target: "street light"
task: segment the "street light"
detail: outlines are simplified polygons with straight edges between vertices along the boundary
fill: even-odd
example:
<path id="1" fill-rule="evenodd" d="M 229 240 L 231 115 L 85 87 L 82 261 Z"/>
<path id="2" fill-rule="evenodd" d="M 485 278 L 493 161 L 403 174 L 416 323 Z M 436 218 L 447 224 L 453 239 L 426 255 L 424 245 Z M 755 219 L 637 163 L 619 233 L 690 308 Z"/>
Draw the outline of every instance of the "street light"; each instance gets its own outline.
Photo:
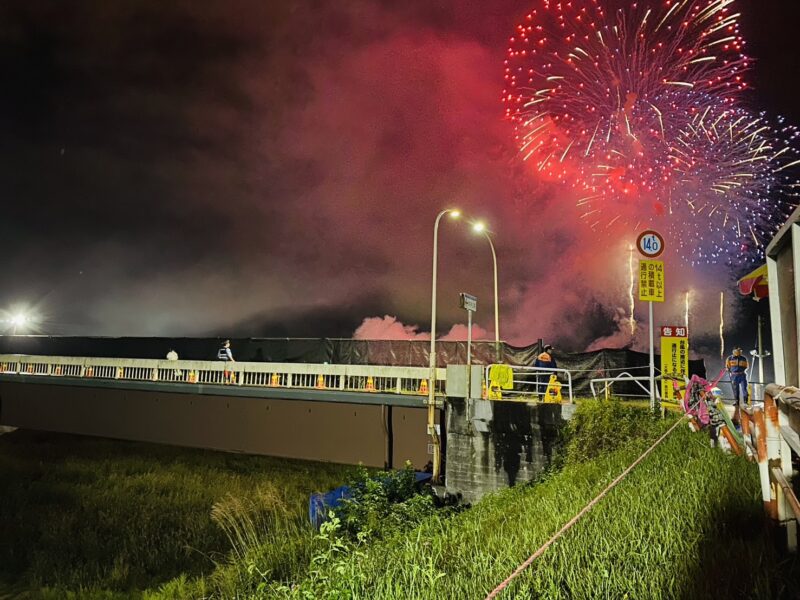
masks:
<path id="1" fill-rule="evenodd" d="M 26 314 L 22 313 L 17 313 L 10 318 L 10 322 L 12 326 L 12 334 L 16 336 L 17 329 L 25 326 L 28 322 L 29 318 Z"/>
<path id="2" fill-rule="evenodd" d="M 501 358 L 500 353 L 499 318 L 498 280 L 498 273 L 496 253 L 495 248 L 490 235 L 486 230 L 485 224 L 481 222 L 477 222 L 473 224 L 473 231 L 477 233 L 482 233 L 489 243 L 492 254 L 493 262 L 494 298 L 495 324 L 495 340 L 496 360 L 499 362 Z"/>
<path id="3" fill-rule="evenodd" d="M 462 215 L 458 209 L 445 209 L 439 212 L 435 220 L 433 244 L 432 291 L 431 308 L 431 337 L 429 361 L 430 371 L 428 393 L 428 417 L 427 428 L 433 442 L 433 470 L 432 477 L 434 482 L 438 481 L 440 474 L 440 439 L 435 427 L 435 394 L 436 372 L 436 351 L 435 347 L 436 331 L 437 270 L 438 246 L 438 232 L 440 221 L 444 215 L 449 214 L 452 219 L 457 219 Z"/>

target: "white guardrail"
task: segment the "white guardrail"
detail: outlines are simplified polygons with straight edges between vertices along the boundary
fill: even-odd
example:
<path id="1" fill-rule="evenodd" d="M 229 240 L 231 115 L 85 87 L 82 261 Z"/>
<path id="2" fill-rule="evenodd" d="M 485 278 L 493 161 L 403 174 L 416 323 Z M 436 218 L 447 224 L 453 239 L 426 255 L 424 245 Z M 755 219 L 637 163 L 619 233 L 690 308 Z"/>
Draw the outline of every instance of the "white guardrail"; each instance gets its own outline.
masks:
<path id="1" fill-rule="evenodd" d="M 650 397 L 650 391 L 649 387 L 650 379 L 649 375 L 639 376 L 635 376 L 627 372 L 624 372 L 614 377 L 594 378 L 590 379 L 590 387 L 593 397 L 597 400 L 598 393 L 595 387 L 595 383 L 604 383 L 601 393 L 607 398 L 612 392 L 612 388 L 614 383 L 634 382 L 643 390 L 643 394 L 628 394 L 627 396 L 636 397 Z M 654 378 L 655 386 L 655 395 L 660 401 L 661 397 L 660 388 L 658 384 L 663 378 L 659 375 Z M 614 394 L 622 398 L 626 394 Z M 641 383 L 645 381 L 648 385 Z"/>
<path id="2" fill-rule="evenodd" d="M 512 371 L 512 388 L 499 387 L 500 398 L 492 398 L 492 394 L 487 392 L 488 399 L 530 402 L 547 401 L 547 394 L 551 376 L 555 374 L 558 380 L 559 389 L 566 388 L 566 394 L 561 394 L 568 396 L 570 404 L 574 402 L 573 395 L 572 375 L 568 369 L 500 365 Z M 498 387 L 497 382 L 492 381 L 490 375 L 492 369 L 498 365 L 488 365 L 484 371 L 484 384 L 486 389 L 490 391 Z"/>
<path id="3" fill-rule="evenodd" d="M 323 364 L 303 363 L 279 363 L 169 360 L 25 355 L 0 355 L 0 373 L 23 376 L 27 375 L 151 382 L 232 385 L 256 387 L 274 387 L 367 392 L 427 396 L 430 371 L 428 367 Z M 446 368 L 436 368 L 435 395 L 445 395 Z"/>

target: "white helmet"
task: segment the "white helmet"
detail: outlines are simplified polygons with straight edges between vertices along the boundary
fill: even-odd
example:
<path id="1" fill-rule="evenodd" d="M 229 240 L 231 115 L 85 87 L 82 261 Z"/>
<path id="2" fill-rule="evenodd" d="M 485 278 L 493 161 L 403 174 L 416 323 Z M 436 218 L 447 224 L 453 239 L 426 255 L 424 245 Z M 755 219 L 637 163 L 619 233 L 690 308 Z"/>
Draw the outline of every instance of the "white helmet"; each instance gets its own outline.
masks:
<path id="1" fill-rule="evenodd" d="M 716 398 L 723 398 L 723 394 L 722 390 L 718 387 L 715 387 L 710 390 L 711 395 Z"/>

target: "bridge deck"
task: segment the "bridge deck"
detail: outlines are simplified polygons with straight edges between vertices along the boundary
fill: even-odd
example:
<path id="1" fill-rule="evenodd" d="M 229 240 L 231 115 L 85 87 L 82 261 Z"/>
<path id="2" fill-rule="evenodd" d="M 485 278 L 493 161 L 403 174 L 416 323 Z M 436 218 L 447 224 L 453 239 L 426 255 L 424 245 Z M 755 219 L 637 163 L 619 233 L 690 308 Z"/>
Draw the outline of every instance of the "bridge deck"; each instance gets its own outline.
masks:
<path id="1" fill-rule="evenodd" d="M 315 401 L 360 404 L 420 407 L 426 404 L 430 370 L 423 367 L 364 365 L 341 365 L 298 363 L 272 363 L 205 361 L 169 361 L 165 360 L 23 355 L 0 355 L 0 381 L 70 386 L 159 391 L 163 392 Z M 438 398 L 445 395 L 446 369 L 438 368 L 436 372 L 435 391 Z"/>

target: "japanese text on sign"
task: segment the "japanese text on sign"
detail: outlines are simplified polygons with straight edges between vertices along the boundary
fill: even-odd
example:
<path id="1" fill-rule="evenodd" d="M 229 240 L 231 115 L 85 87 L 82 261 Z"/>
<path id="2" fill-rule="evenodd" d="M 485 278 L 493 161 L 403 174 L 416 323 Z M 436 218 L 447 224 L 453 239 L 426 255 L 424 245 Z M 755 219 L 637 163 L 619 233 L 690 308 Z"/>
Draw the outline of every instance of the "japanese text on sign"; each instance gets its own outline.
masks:
<path id="1" fill-rule="evenodd" d="M 685 387 L 685 379 L 688 375 L 689 354 L 688 331 L 685 326 L 667 326 L 661 328 L 662 333 L 661 344 L 662 400 L 680 401 Z M 677 381 L 678 389 L 674 388 Z"/>
<path id="2" fill-rule="evenodd" d="M 639 260 L 639 298 L 641 301 L 664 302 L 665 297 L 664 284 L 665 286 L 664 265 L 663 261 L 653 260 Z"/>

